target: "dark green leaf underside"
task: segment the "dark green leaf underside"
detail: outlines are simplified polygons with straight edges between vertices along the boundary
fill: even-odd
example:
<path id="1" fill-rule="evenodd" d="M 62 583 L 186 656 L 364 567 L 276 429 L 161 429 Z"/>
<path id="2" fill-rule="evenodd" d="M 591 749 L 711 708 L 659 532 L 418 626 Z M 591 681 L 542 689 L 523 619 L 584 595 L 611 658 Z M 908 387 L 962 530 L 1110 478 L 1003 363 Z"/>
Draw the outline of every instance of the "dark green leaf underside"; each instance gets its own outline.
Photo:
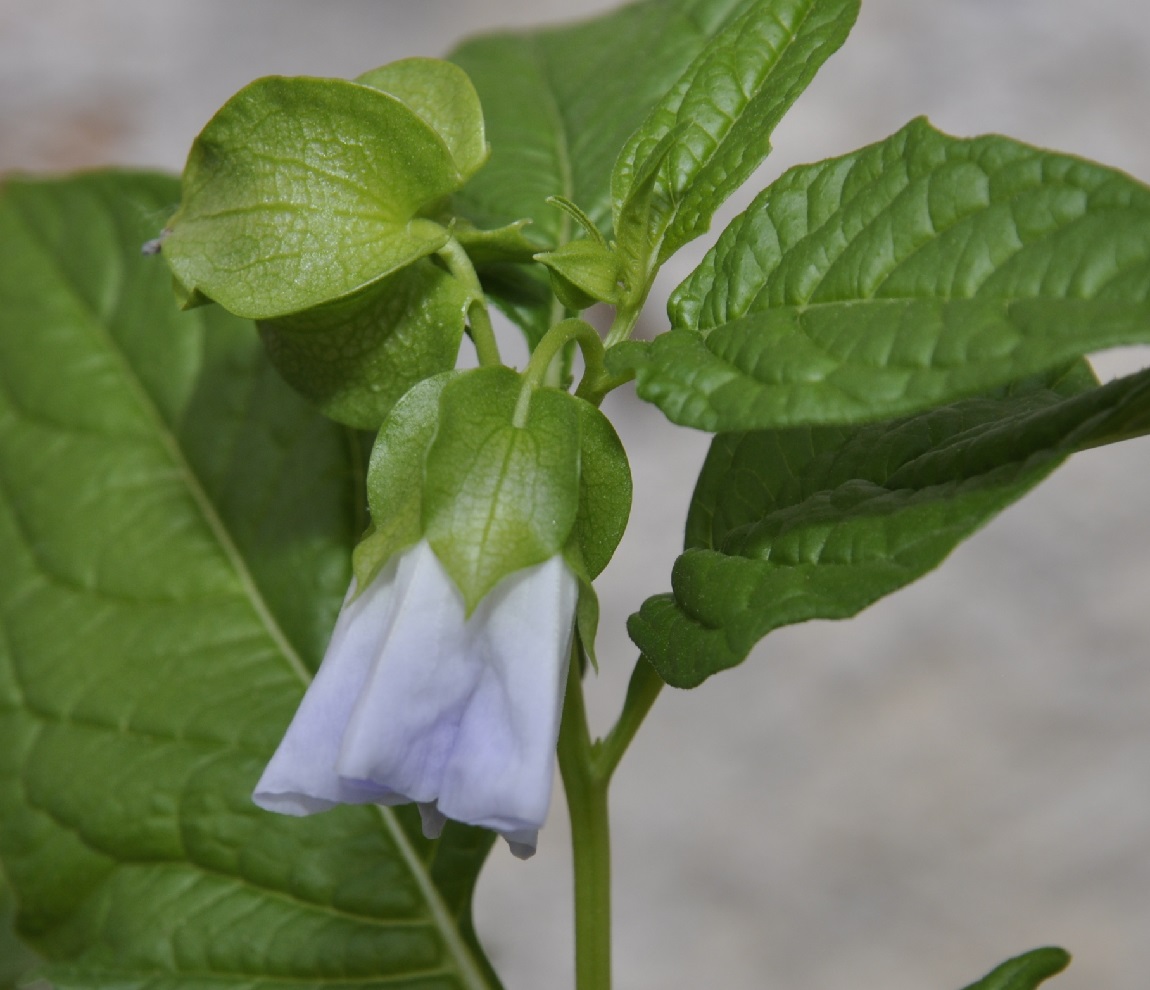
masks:
<path id="1" fill-rule="evenodd" d="M 449 834 L 437 846 L 411 839 L 394 813 L 356 807 L 298 821 L 263 813 L 250 804 L 249 792 L 319 660 L 348 578 L 348 549 L 365 522 L 353 493 L 363 489 L 361 446 L 349 433 L 321 419 L 280 383 L 263 358 L 253 327 L 213 307 L 178 314 L 163 264 L 139 256 L 139 246 L 179 195 L 173 180 L 147 175 L 98 175 L 56 183 L 10 184 L 0 198 L 0 582 L 0 859 L 13 894 L 18 932 L 47 961 L 47 977 L 60 988 L 313 987 L 488 987 L 470 932 L 468 894 L 486 850 L 470 833 Z M 440 878 L 438 861 L 460 855 L 459 872 Z"/>

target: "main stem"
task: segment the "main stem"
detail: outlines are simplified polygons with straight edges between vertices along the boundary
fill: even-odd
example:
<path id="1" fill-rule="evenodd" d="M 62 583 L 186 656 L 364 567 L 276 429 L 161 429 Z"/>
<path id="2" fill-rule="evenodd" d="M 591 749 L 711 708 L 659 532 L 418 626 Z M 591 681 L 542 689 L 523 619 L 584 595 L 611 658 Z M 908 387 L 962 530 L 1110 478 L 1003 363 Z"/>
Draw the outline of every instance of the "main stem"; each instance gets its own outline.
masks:
<path id="1" fill-rule="evenodd" d="M 580 652 L 576 646 L 571 660 L 558 748 L 559 766 L 565 789 L 572 833 L 574 886 L 576 990 L 611 990 L 611 909 L 608 793 L 609 775 L 597 774 L 594 750 L 589 733 L 582 691 Z"/>

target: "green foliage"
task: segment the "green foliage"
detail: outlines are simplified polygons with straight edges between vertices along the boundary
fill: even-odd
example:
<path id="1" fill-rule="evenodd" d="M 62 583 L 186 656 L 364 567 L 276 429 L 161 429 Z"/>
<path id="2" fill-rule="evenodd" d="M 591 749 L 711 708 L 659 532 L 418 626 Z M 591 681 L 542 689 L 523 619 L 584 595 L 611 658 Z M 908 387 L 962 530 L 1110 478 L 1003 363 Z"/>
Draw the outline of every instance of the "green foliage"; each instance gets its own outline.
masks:
<path id="1" fill-rule="evenodd" d="M 554 252 L 546 252 L 536 255 L 534 259 L 548 267 L 553 292 L 568 311 L 582 311 L 597 302 L 618 303 L 620 274 L 617 255 L 601 241 L 591 238 L 581 238 L 566 243 Z"/>
<path id="2" fill-rule="evenodd" d="M 667 683 L 692 688 L 715 672 L 741 663 L 752 646 L 772 629 L 813 618 L 845 618 L 932 570 L 961 541 L 1044 478 L 1070 452 L 1150 433 L 1150 372 L 1093 388 L 1093 375 L 1080 364 L 1061 374 L 1023 383 L 982 398 L 966 400 L 908 418 L 857 427 L 808 427 L 719 435 L 714 440 L 696 488 L 687 525 L 687 549 L 672 569 L 673 592 L 648 599 L 627 626 L 633 638 Z"/>
<path id="3" fill-rule="evenodd" d="M 253 326 L 214 308 L 176 313 L 163 266 L 138 254 L 152 222 L 179 194 L 172 180 L 139 174 L 8 185 L 0 199 L 0 609 L 0 857 L 17 933 L 46 960 L 46 977 L 59 989 L 268 986 L 496 987 L 470 930 L 470 891 L 491 835 L 451 825 L 437 844 L 415 837 L 405 813 L 350 807 L 304 821 L 269 815 L 252 806 L 249 794 L 319 659 L 348 579 L 347 551 L 365 521 L 353 493 L 364 484 L 360 446 L 348 432 L 316 415 L 280 382 L 263 357 Z"/>
<path id="4" fill-rule="evenodd" d="M 0 990 L 16 990 L 26 976 L 32 973 L 37 966 L 36 957 L 20 940 L 14 928 L 17 908 L 14 895 L 4 880 L 0 876 Z"/>
<path id="5" fill-rule="evenodd" d="M 919 120 L 872 148 L 787 172 L 734 221 L 668 304 L 671 330 L 649 343 L 625 342 L 660 264 L 707 229 L 717 209 L 768 154 L 773 128 L 855 23 L 859 0 L 646 0 L 591 22 L 467 41 L 447 62 L 408 58 L 347 81 L 273 77 L 251 83 L 220 110 L 193 145 L 181 186 L 155 176 L 94 176 L 53 184 L 10 184 L 0 198 L 0 947 L 0 988 L 23 976 L 39 956 L 53 985 L 77 990 L 244 986 L 497 988 L 472 927 L 469 901 L 493 834 L 449 823 L 440 840 L 423 839 L 415 809 L 345 808 L 304 820 L 263 814 L 248 795 L 317 665 L 349 580 L 349 547 L 359 588 L 395 553 L 426 537 L 472 609 L 503 576 L 562 553 L 579 580 L 578 635 L 592 659 L 599 607 L 591 583 L 615 553 L 631 508 L 627 455 L 596 402 L 628 377 L 675 422 L 717 433 L 695 490 L 671 592 L 648 600 L 628 625 L 645 658 L 614 741 L 620 752 L 654 697 L 654 673 L 682 688 L 741 662 L 760 637 L 787 623 L 848 616 L 920 576 L 1078 449 L 1150 433 L 1150 371 L 1101 387 L 1081 356 L 1108 346 L 1150 340 L 1150 191 L 1124 174 L 996 137 L 956 141 Z M 1041 949 L 1008 962 L 967 990 L 1031 990 L 1068 962 L 1062 950 Z M 499 364 L 483 293 L 543 345 L 523 375 Z M 175 311 L 162 267 L 137 252 L 180 196 L 160 246 L 188 312 Z M 600 301 L 617 307 L 607 353 L 590 325 L 562 317 Z M 547 384 L 568 380 L 574 339 L 588 370 L 577 397 Z M 471 329 L 483 368 L 454 371 L 464 329 Z M 367 466 L 363 438 L 337 424 L 380 431 Z"/>
<path id="6" fill-rule="evenodd" d="M 448 231 L 416 216 L 460 187 L 464 177 L 447 144 L 412 108 L 371 86 L 331 79 L 269 77 L 250 84 L 228 101 L 196 139 L 184 171 L 180 209 L 171 219 L 162 250 L 181 288 L 192 297 L 201 295 L 246 318 L 269 319 L 305 310 L 351 294 L 443 247 Z"/>
<path id="7" fill-rule="evenodd" d="M 731 60 L 749 55 L 731 42 L 743 28 L 758 31 L 757 40 L 785 45 L 769 93 L 764 89 L 749 109 L 733 94 L 716 94 L 716 107 L 744 112 L 744 121 L 731 135 L 713 118 L 710 135 L 692 131 L 677 150 L 667 195 L 676 195 L 687 177 L 686 157 L 714 138 L 723 145 L 717 155 L 708 155 L 703 180 L 710 183 L 706 197 L 691 197 L 675 236 L 703 229 L 715 207 L 753 168 L 752 156 L 766 154 L 766 136 L 753 131 L 755 124 L 773 123 L 836 44 L 808 33 L 831 10 L 853 12 L 856 3 L 839 0 L 646 0 L 585 23 L 533 32 L 496 34 L 467 41 L 449 56 L 471 76 L 482 102 L 492 152 L 490 161 L 455 198 L 455 209 L 479 227 L 501 226 L 522 219 L 532 219 L 531 235 L 547 250 L 566 243 L 574 233 L 571 216 L 546 204 L 556 195 L 577 204 L 603 234 L 610 237 L 614 204 L 616 228 L 624 196 L 633 201 L 636 188 L 632 164 L 615 165 L 620 155 L 651 157 L 646 143 L 633 147 L 628 141 L 642 125 L 646 137 L 665 125 L 667 116 L 687 116 L 706 96 L 693 82 L 700 67 L 699 85 L 743 83 L 742 68 L 734 69 Z M 503 270 L 483 274 L 488 291 L 535 343 L 558 314 L 541 275 Z M 757 47 L 750 55 L 755 85 L 763 85 L 776 60 L 773 50 Z M 644 227 L 627 235 L 628 249 L 646 257 L 656 233 Z M 840 42 L 851 24 L 848 20 L 821 33 Z M 717 177 L 724 163 L 734 170 L 729 183 Z M 809 68 L 793 64 L 801 50 L 812 60 Z M 612 171 L 619 195 L 612 204 Z M 637 57 L 636 39 L 642 39 L 642 57 Z M 775 81 L 785 92 L 773 97 Z M 770 27 L 777 14 L 785 23 Z M 739 147 L 744 137 L 754 150 Z"/>
<path id="8" fill-rule="evenodd" d="M 994 136 L 957 141 L 917 121 L 885 141 L 845 157 L 788 171 L 727 229 L 697 271 L 675 292 L 668 309 L 674 329 L 648 344 L 630 343 L 608 354 L 612 370 L 637 369 L 639 392 L 679 424 L 715 431 L 866 422 L 925 410 L 1056 367 L 1084 353 L 1150 338 L 1150 190 L 1122 173 Z"/>
<path id="9" fill-rule="evenodd" d="M 377 430 L 394 404 L 416 383 L 455 367 L 471 295 L 465 288 L 426 258 L 351 296 L 305 312 L 257 324 L 271 360 L 284 379 L 328 417 L 359 429 Z"/>
<path id="10" fill-rule="evenodd" d="M 548 198 L 559 195 L 578 204 L 606 236 L 610 234 L 611 206 L 610 179 L 613 164 L 632 133 L 704 49 L 715 32 L 745 9 L 753 0 L 646 0 L 585 23 L 530 32 L 495 34 L 468 40 L 449 56 L 468 73 L 480 96 L 492 149 L 490 161 L 455 199 L 458 210 L 480 227 L 493 227 L 529 217 L 541 246 L 554 247 L 571 239 L 571 217 L 547 205 Z M 636 57 L 636 39 L 643 39 L 643 58 Z"/>
<path id="11" fill-rule="evenodd" d="M 746 180 L 769 152 L 771 132 L 823 63 L 844 42 L 858 13 L 859 0 L 753 0 L 734 6 L 722 21 L 708 24 L 709 41 L 700 54 L 675 81 L 626 143 L 613 169 L 611 189 L 615 231 L 635 303 L 645 291 L 654 270 L 682 246 L 707 230 L 715 210 Z"/>
<path id="12" fill-rule="evenodd" d="M 1047 979 L 1063 971 L 1070 962 L 1070 955 L 1060 948 L 1047 947 L 1034 950 L 1006 961 L 980 980 L 969 986 L 964 990 L 1034 990 Z"/>

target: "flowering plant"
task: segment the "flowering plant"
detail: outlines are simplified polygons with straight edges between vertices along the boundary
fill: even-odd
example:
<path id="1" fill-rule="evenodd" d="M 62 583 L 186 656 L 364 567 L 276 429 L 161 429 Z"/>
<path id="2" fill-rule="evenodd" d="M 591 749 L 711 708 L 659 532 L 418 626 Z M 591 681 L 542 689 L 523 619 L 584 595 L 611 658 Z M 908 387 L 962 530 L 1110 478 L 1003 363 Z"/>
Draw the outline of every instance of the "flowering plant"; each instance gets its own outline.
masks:
<path id="1" fill-rule="evenodd" d="M 1150 191 L 1126 174 L 999 136 L 954 139 L 920 119 L 863 150 L 786 171 L 729 223 L 667 301 L 667 329 L 648 340 L 635 332 L 661 269 L 698 236 L 769 152 L 773 129 L 853 26 L 858 0 L 648 0 L 573 27 L 474 38 L 445 60 L 406 58 L 348 80 L 274 76 L 251 83 L 222 106 L 193 144 L 182 179 L 122 173 L 7 183 L 0 204 L 0 549 L 0 657 L 6 773 L 0 780 L 0 984 L 38 972 L 59 988 L 260 984 L 498 987 L 471 921 L 471 892 L 497 833 L 524 859 L 542 839 L 557 754 L 572 826 L 578 990 L 610 986 L 610 872 L 607 795 L 613 773 L 665 684 L 685 690 L 741 663 L 768 632 L 813 618 L 847 618 L 935 568 L 953 548 L 1077 451 L 1150 433 L 1146 371 L 1102 385 L 1084 355 L 1148 338 Z M 596 579 L 614 555 L 632 510 L 629 463 L 602 401 L 628 383 L 673 423 L 713 434 L 667 591 L 648 599 L 627 623 L 638 654 L 619 718 L 603 739 L 591 738 L 582 688 L 598 667 Z M 1017 955 L 973 986 L 981 990 L 1031 990 L 1068 963 L 1060 948 Z M 518 328 L 530 354 L 521 371 L 506 360 L 492 309 Z"/>

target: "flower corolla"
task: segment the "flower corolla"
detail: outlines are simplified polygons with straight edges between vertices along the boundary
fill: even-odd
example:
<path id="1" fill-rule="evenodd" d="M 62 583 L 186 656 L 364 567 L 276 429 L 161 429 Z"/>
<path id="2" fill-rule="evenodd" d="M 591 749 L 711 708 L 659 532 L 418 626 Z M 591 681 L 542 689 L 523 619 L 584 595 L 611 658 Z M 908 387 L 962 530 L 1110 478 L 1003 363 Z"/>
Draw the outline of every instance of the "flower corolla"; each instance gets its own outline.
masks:
<path id="1" fill-rule="evenodd" d="M 533 855 L 548 808 L 578 590 L 575 576 L 560 555 L 505 576 L 467 616 L 463 596 L 427 542 L 422 540 L 391 560 L 358 596 L 353 582 L 320 668 L 256 788 L 253 800 L 264 809 L 291 815 L 308 815 L 342 804 L 419 804 L 425 836 L 437 838 L 447 818 L 499 831 L 520 859 Z"/>

